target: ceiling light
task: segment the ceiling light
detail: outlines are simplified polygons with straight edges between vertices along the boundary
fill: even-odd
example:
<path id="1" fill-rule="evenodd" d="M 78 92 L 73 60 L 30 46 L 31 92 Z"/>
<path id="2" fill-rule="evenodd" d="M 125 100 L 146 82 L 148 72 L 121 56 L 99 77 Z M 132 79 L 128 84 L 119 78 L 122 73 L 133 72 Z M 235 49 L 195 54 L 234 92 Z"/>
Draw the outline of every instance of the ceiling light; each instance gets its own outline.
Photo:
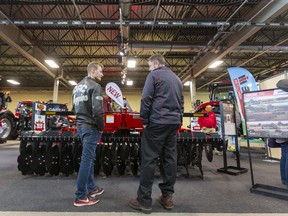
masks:
<path id="1" fill-rule="evenodd" d="M 119 53 L 122 57 L 123 56 L 125 55 L 125 49 L 121 49 Z"/>
<path id="2" fill-rule="evenodd" d="M 136 64 L 136 60 L 131 60 L 131 59 L 127 61 L 127 67 L 130 68 L 135 68 Z"/>
<path id="3" fill-rule="evenodd" d="M 126 83 L 127 86 L 132 86 L 133 85 L 133 81 L 132 80 L 128 80 Z"/>
<path id="4" fill-rule="evenodd" d="M 58 64 L 54 62 L 56 61 L 52 60 L 45 60 L 46 63 L 52 68 L 59 68 Z"/>
<path id="5" fill-rule="evenodd" d="M 208 68 L 215 68 L 224 62 L 221 60 L 218 61 L 216 61 L 209 66 Z"/>
<path id="6" fill-rule="evenodd" d="M 14 80 L 8 80 L 6 81 L 14 85 L 20 85 L 20 83 Z"/>
<path id="7" fill-rule="evenodd" d="M 186 81 L 184 84 L 184 86 L 189 86 L 190 85 L 190 81 Z"/>
<path id="8" fill-rule="evenodd" d="M 73 80 L 72 80 L 67 81 L 71 84 L 69 85 L 75 86 L 78 84 Z"/>

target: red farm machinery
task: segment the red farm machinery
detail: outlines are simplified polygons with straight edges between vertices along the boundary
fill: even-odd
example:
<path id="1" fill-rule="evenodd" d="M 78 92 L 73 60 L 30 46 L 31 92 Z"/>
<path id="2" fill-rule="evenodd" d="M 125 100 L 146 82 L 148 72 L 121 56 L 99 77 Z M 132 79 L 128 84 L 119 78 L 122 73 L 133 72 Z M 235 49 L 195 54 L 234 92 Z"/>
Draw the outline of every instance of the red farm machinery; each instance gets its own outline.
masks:
<path id="1" fill-rule="evenodd" d="M 20 135 L 20 154 L 18 158 L 18 168 L 23 175 L 35 173 L 33 174 L 43 175 L 47 172 L 52 175 L 58 175 L 60 172 L 67 176 L 78 171 L 81 159 L 82 147 L 81 141 L 77 133 L 75 122 L 72 117 L 69 117 L 70 121 L 69 125 L 58 130 L 52 130 L 48 128 L 49 116 L 58 114 L 66 116 L 74 116 L 73 112 L 66 111 L 60 108 L 48 108 L 48 105 L 39 103 L 33 103 L 33 114 L 32 121 L 33 129 L 28 131 L 22 131 Z M 97 146 L 94 170 L 96 175 L 102 171 L 106 176 L 111 176 L 113 169 L 117 169 L 118 175 L 123 175 L 129 170 L 134 176 L 138 175 L 141 162 L 140 150 L 142 129 L 142 123 L 138 113 L 133 112 L 129 105 L 128 101 L 124 101 L 125 106 L 120 107 L 108 97 L 102 101 L 105 112 L 104 118 L 105 120 L 105 128 L 101 139 Z M 185 166 L 188 175 L 188 166 L 193 165 L 198 166 L 202 177 L 203 175 L 201 163 L 203 148 L 209 162 L 213 161 L 213 148 L 221 148 L 222 140 L 218 133 L 205 134 L 202 132 L 194 132 L 187 128 L 180 128 L 178 135 L 178 166 Z M 184 117 L 190 117 L 194 115 L 190 113 L 185 113 Z M 203 116 L 201 113 L 196 116 Z"/>

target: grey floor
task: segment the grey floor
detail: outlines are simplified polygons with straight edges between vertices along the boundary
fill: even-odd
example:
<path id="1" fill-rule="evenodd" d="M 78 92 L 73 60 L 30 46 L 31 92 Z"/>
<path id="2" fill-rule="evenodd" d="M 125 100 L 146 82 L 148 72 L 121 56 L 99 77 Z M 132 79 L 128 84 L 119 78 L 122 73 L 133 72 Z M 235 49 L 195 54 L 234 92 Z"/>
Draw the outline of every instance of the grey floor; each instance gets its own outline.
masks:
<path id="1" fill-rule="evenodd" d="M 73 206 L 75 187 L 76 173 L 67 177 L 63 175 L 55 176 L 46 175 L 42 176 L 29 175 L 23 176 L 17 169 L 17 162 L 19 141 L 8 142 L 0 145 L 0 215 L 14 215 L 10 212 L 71 212 L 108 212 L 136 212 L 132 209 L 130 209 L 127 203 L 130 197 L 135 197 L 139 179 L 128 174 L 118 177 L 115 172 L 111 177 L 106 178 L 102 175 L 96 177 L 98 184 L 106 190 L 100 198 L 101 202 L 95 206 L 78 208 Z M 184 169 L 180 168 L 178 174 L 177 182 L 175 186 L 174 202 L 175 204 L 174 213 L 288 213 L 288 201 L 256 194 L 249 192 L 252 185 L 247 149 L 242 148 L 241 157 L 241 168 L 248 168 L 248 172 L 237 176 L 225 174 L 217 172 L 217 169 L 223 167 L 223 160 L 222 156 L 214 155 L 214 160 L 210 164 L 204 156 L 203 161 L 204 179 L 199 178 L 199 169 L 191 167 L 189 170 L 191 175 L 189 179 L 183 175 Z M 251 149 L 253 169 L 255 183 L 259 183 L 284 188 L 280 183 L 279 170 L 279 161 L 263 161 L 263 157 L 265 153 L 264 149 L 257 148 Z M 157 198 L 160 192 L 157 184 L 160 182 L 160 178 L 155 178 L 153 189 L 153 200 Z M 160 213 L 166 212 L 157 202 L 153 202 L 153 212 Z M 236 166 L 236 162 L 230 153 L 228 153 L 228 166 Z"/>

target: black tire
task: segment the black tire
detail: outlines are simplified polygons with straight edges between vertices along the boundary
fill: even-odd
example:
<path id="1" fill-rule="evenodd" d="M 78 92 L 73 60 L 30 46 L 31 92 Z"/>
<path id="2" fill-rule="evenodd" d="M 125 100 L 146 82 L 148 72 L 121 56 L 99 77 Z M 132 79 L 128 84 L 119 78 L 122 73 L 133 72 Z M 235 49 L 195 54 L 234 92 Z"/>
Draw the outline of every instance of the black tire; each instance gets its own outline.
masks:
<path id="1" fill-rule="evenodd" d="M 45 175 L 46 171 L 46 150 L 45 146 L 41 143 L 37 141 L 36 140 L 33 144 L 32 164 L 32 169 L 34 173 L 41 176 Z"/>
<path id="2" fill-rule="evenodd" d="M 191 154 L 190 152 L 191 158 L 191 165 L 193 166 L 197 165 L 198 161 L 197 163 L 197 157 L 196 150 L 197 152 L 196 144 L 193 143 L 191 146 Z"/>
<path id="3" fill-rule="evenodd" d="M 73 164 L 75 172 L 79 173 L 78 172 L 80 167 L 82 152 L 82 143 L 76 141 L 72 143 L 73 147 Z"/>
<path id="4" fill-rule="evenodd" d="M 98 175 L 100 174 L 101 166 L 101 158 L 102 146 L 103 146 L 102 144 L 98 144 L 96 148 L 96 157 L 94 161 L 94 175 Z"/>
<path id="5" fill-rule="evenodd" d="M 101 165 L 104 173 L 107 177 L 111 175 L 113 168 L 113 163 L 112 158 L 113 160 L 112 151 L 112 147 L 109 143 L 109 145 L 106 145 L 102 146 L 101 157 L 101 163 L 102 163 Z"/>
<path id="6" fill-rule="evenodd" d="M 22 175 L 32 174 L 33 173 L 32 168 L 32 156 L 33 152 L 32 149 L 32 145 L 27 145 L 27 142 L 23 143 L 23 145 L 26 144 L 24 145 L 22 151 L 18 157 L 17 161 L 18 163 L 18 170 L 21 171 Z"/>
<path id="7" fill-rule="evenodd" d="M 138 143 L 131 143 L 130 150 L 130 167 L 132 174 L 136 177 L 138 175 L 139 159 L 139 147 Z"/>
<path id="8" fill-rule="evenodd" d="M 50 146 L 47 147 L 46 160 L 46 168 L 49 174 L 51 175 L 55 175 L 55 176 L 59 175 L 60 171 L 60 165 L 59 167 L 60 157 L 60 153 L 59 146 L 53 143 L 48 143 L 46 144 Z"/>
<path id="9" fill-rule="evenodd" d="M 128 145 L 123 143 L 124 144 L 118 144 L 116 151 L 116 165 L 118 173 L 120 176 L 124 175 L 126 167 L 126 166 L 125 162 L 127 158 L 125 158 L 127 154 L 127 150 L 129 153 L 129 150 Z"/>
<path id="10" fill-rule="evenodd" d="M 5 140 L 8 139 L 16 139 L 17 137 L 15 130 L 14 126 L 13 117 L 12 115 L 8 114 L 8 112 L 4 112 L 0 117 L 1 122 L 2 120 L 2 125 L 3 131 L 1 131 L 0 136 L 0 138 Z"/>
<path id="11" fill-rule="evenodd" d="M 209 162 L 212 162 L 213 160 L 213 148 L 211 144 L 206 144 L 205 147 L 205 151 L 206 157 Z"/>
<path id="12" fill-rule="evenodd" d="M 193 143 L 189 142 L 187 144 L 186 142 L 185 148 L 186 160 L 186 164 L 187 166 L 191 164 L 192 160 L 191 152 L 192 144 Z"/>
<path id="13" fill-rule="evenodd" d="M 197 162 L 197 166 L 200 167 L 202 166 L 202 158 L 203 146 L 199 144 L 197 144 L 196 147 L 196 154 Z"/>
<path id="14" fill-rule="evenodd" d="M 60 172 L 67 176 L 68 176 L 74 172 L 73 157 L 73 152 L 72 154 L 73 147 L 71 143 L 62 141 L 60 144 Z"/>

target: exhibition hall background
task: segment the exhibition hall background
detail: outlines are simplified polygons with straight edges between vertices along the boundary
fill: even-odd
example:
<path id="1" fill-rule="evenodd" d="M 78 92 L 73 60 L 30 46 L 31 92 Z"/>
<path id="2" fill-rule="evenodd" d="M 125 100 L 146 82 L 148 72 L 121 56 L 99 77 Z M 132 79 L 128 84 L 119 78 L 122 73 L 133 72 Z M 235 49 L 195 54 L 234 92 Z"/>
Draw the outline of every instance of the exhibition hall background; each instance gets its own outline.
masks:
<path id="1" fill-rule="evenodd" d="M 17 105 L 18 101 L 26 100 L 39 101 L 47 101 L 53 99 L 53 91 L 10 91 L 10 95 L 12 99 L 12 102 L 7 104 L 10 111 L 14 112 Z M 122 91 L 123 96 L 126 97 L 131 107 L 134 111 L 139 112 L 140 110 L 140 106 L 141 94 L 142 90 L 128 90 Z M 69 110 L 73 109 L 72 108 L 72 100 L 71 96 L 72 90 L 67 90 L 63 91 L 59 91 L 58 98 L 58 103 L 64 103 L 68 105 Z M 191 100 L 190 95 L 189 88 L 184 87 L 184 112 L 191 112 Z M 197 92 L 196 99 L 205 102 L 209 101 L 209 96 L 208 92 Z M 183 118 L 183 126 L 186 127 L 190 124 L 189 119 L 191 118 Z M 104 88 L 103 89 L 103 95 L 105 95 Z"/>

